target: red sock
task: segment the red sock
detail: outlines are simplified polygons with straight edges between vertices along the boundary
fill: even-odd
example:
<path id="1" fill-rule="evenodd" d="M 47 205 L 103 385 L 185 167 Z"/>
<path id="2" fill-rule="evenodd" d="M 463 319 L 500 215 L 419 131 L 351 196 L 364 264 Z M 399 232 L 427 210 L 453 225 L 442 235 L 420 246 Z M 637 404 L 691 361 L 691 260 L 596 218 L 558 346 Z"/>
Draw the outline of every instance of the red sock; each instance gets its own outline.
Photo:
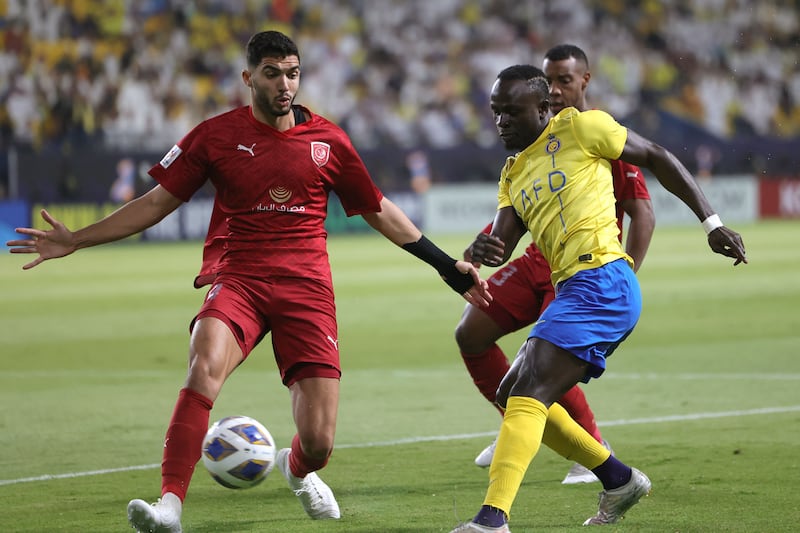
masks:
<path id="1" fill-rule="evenodd" d="M 596 423 L 594 415 L 588 404 L 584 392 L 575 384 L 558 402 L 568 413 L 572 418 L 599 442 L 604 442 Z"/>
<path id="2" fill-rule="evenodd" d="M 201 457 L 202 441 L 208 429 L 209 417 L 214 402 L 203 395 L 185 387 L 180 392 L 166 434 L 162 463 L 162 495 L 171 491 L 183 501 L 195 467 Z"/>
<path id="3" fill-rule="evenodd" d="M 293 475 L 299 478 L 303 478 L 310 473 L 322 469 L 328 462 L 329 456 L 321 460 L 311 458 L 305 455 L 301 447 L 299 435 L 295 434 L 291 447 L 292 452 L 289 456 L 289 466 Z"/>
<path id="4" fill-rule="evenodd" d="M 461 353 L 464 362 L 475 384 L 483 396 L 494 405 L 502 415 L 504 410 L 495 404 L 497 389 L 502 379 L 508 371 L 510 367 L 509 363 L 504 353 L 497 344 L 493 344 L 490 348 L 479 354 L 467 354 Z"/>

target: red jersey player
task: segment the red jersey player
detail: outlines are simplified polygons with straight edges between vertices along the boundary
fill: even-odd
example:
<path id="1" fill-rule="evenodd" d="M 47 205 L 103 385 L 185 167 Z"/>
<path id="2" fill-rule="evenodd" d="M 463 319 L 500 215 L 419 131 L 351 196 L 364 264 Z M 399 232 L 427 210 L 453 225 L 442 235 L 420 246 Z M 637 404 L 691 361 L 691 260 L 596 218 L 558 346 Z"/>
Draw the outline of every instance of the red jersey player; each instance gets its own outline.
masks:
<path id="1" fill-rule="evenodd" d="M 488 307 L 467 306 L 456 329 L 455 335 L 463 360 L 479 391 L 493 404 L 501 380 L 509 368 L 508 359 L 496 342 L 500 337 L 534 323 L 554 297 L 550 267 L 533 242 L 521 256 L 494 273 L 489 279 L 493 300 Z M 642 173 L 638 167 L 621 161 L 611 161 L 618 223 L 621 233 L 623 218 L 626 212 L 630 218 L 626 250 L 635 262 L 635 271 L 642 265 L 655 225 L 654 212 Z M 572 106 L 582 111 L 588 108 L 585 94 L 591 77 L 585 52 L 573 45 L 559 45 L 546 52 L 543 68 L 550 85 L 550 108 L 555 115 L 566 107 Z M 597 440 L 607 446 L 601 435 L 583 391 L 576 385 L 558 401 L 573 418 Z M 576 462 L 562 482 L 566 484 L 597 481 L 594 474 Z M 489 467 L 495 449 L 493 442 L 476 457 L 475 464 L 481 467 Z M 464 258 L 471 261 L 471 249 L 466 249 Z M 484 231 L 488 233 L 491 229 L 490 223 Z"/>
<path id="2" fill-rule="evenodd" d="M 42 215 L 53 230 L 17 229 L 29 238 L 7 242 L 13 253 L 39 253 L 24 269 L 31 268 L 48 259 L 65 256 L 81 248 L 118 240 L 154 225 L 185 202 L 208 181 L 217 189 L 198 285 L 211 284 L 204 303 L 192 322 L 188 377 L 179 394 L 166 434 L 163 454 L 161 499 L 152 505 L 138 498 L 128 503 L 128 520 L 137 531 L 180 533 L 183 501 L 208 427 L 210 412 L 225 380 L 269 331 L 281 377 L 290 392 L 297 432 L 289 448 L 280 449 L 275 461 L 309 516 L 315 519 L 338 519 L 341 513 L 332 491 L 315 472 L 325 466 L 333 448 L 339 393 L 340 371 L 336 314 L 324 225 L 329 192 L 335 191 L 348 215 L 359 214 L 388 239 L 435 267 L 446 282 L 472 304 L 485 306 L 490 298 L 486 285 L 472 264 L 452 259 L 424 237 L 412 222 L 376 188 L 345 133 L 331 122 L 293 103 L 300 82 L 300 60 L 296 45 L 280 32 L 270 31 L 255 34 L 247 44 L 247 66 L 241 77 L 251 93 L 251 104 L 210 119 L 196 126 L 149 171 L 159 184 L 99 222 L 73 232 L 43 210 Z"/>

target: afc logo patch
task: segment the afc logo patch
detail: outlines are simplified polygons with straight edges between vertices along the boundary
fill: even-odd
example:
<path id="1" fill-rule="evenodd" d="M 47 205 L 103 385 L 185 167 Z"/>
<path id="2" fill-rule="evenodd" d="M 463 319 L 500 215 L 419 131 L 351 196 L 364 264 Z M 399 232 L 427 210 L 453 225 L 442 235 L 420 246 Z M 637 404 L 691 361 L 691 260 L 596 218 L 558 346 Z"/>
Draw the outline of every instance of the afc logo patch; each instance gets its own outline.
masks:
<path id="1" fill-rule="evenodd" d="M 320 167 L 324 166 L 329 161 L 330 153 L 330 145 L 324 142 L 318 141 L 311 141 L 311 155 L 312 159 L 317 166 Z"/>
<path id="2" fill-rule="evenodd" d="M 169 167 L 177 158 L 182 152 L 181 148 L 176 144 L 167 152 L 160 162 L 160 165 L 165 169 Z"/>

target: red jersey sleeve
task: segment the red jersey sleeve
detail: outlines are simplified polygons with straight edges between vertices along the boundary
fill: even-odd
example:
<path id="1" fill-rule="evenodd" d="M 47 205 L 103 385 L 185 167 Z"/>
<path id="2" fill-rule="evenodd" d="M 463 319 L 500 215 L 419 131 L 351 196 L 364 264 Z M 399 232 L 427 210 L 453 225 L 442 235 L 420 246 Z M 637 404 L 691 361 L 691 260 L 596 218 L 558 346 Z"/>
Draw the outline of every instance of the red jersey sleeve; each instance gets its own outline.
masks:
<path id="1" fill-rule="evenodd" d="M 639 167 L 620 160 L 615 160 L 610 162 L 612 171 L 614 191 L 617 201 L 631 199 L 651 199 L 642 173 Z"/>
<path id="2" fill-rule="evenodd" d="M 163 157 L 161 161 L 150 169 L 149 173 L 159 184 L 176 197 L 186 202 L 203 186 L 207 179 L 208 158 L 205 148 L 206 144 L 205 140 L 207 127 L 207 122 L 203 122 L 192 130 Z"/>
<path id="3" fill-rule="evenodd" d="M 335 155 L 338 160 L 339 170 L 331 186 L 338 197 L 345 211 L 348 216 L 379 212 L 381 210 L 380 205 L 383 195 L 371 178 L 363 162 L 344 131 L 339 130 L 337 151 Z"/>
<path id="4" fill-rule="evenodd" d="M 617 223 L 620 230 L 619 238 L 622 240 L 623 221 L 625 214 L 620 202 L 624 200 L 637 199 L 642 199 L 649 200 L 650 196 L 642 173 L 639 167 L 619 160 L 610 161 L 612 170 L 614 193 L 617 201 L 616 206 L 616 211 Z"/>

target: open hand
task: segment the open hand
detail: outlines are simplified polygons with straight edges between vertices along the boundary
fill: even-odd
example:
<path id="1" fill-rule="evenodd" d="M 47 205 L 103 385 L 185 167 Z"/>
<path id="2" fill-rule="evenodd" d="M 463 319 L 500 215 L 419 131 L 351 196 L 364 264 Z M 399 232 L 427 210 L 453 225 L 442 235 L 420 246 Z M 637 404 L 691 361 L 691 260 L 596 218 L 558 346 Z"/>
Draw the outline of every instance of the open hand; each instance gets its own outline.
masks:
<path id="1" fill-rule="evenodd" d="M 53 229 L 46 231 L 30 228 L 15 228 L 16 232 L 31 237 L 26 239 L 7 240 L 6 245 L 10 247 L 10 253 L 39 253 L 37 258 L 23 266 L 25 270 L 33 268 L 45 260 L 66 256 L 75 251 L 76 247 L 73 240 L 73 233 L 67 229 L 65 225 L 50 215 L 46 210 L 42 209 L 41 214 L 42 218 L 51 225 Z"/>

